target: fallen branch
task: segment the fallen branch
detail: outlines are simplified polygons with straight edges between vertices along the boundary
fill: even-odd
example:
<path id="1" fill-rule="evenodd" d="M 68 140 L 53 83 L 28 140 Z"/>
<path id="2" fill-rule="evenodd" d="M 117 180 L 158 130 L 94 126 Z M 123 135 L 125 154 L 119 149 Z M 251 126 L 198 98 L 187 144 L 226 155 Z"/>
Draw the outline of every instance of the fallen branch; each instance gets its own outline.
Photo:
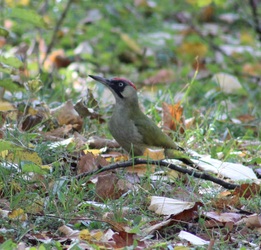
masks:
<path id="1" fill-rule="evenodd" d="M 139 164 L 146 164 L 162 166 L 175 170 L 184 174 L 187 174 L 194 177 L 201 179 L 208 180 L 220 185 L 225 188 L 228 189 L 234 189 L 240 185 L 230 183 L 203 172 L 201 172 L 194 170 L 183 168 L 171 163 L 169 163 L 163 160 L 157 161 L 153 161 L 141 159 L 133 159 L 133 160 L 117 163 L 111 164 L 97 170 L 84 173 L 78 175 L 74 177 L 78 180 L 83 178 L 84 177 L 94 175 L 99 173 L 108 171 L 120 168 L 125 168 Z"/>

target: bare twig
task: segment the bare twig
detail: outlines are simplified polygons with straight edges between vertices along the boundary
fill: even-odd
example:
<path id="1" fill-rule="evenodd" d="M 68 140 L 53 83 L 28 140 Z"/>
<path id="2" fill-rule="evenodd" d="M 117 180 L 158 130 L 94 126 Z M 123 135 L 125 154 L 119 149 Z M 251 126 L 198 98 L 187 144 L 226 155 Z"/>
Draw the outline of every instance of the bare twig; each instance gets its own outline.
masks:
<path id="1" fill-rule="evenodd" d="M 57 33 L 65 18 L 71 5 L 73 1 L 74 0 L 68 0 L 67 4 L 64 10 L 61 15 L 59 20 L 58 20 L 54 29 L 53 32 L 51 40 L 47 48 L 47 50 L 44 58 L 42 62 L 42 66 L 44 64 L 48 56 L 48 55 L 51 51 L 56 41 L 57 37 Z"/>
<path id="2" fill-rule="evenodd" d="M 116 169 L 120 168 L 124 168 L 132 166 L 139 164 L 147 164 L 163 166 L 191 176 L 201 179 L 208 180 L 220 185 L 225 188 L 230 189 L 234 189 L 240 185 L 230 183 L 205 173 L 180 167 L 174 164 L 170 163 L 167 162 L 163 160 L 159 161 L 153 161 L 141 159 L 134 159 L 129 161 L 124 162 L 111 164 L 107 166 L 97 170 L 88 172 L 78 175 L 74 177 L 78 180 L 84 177 L 94 175 L 99 173 Z"/>

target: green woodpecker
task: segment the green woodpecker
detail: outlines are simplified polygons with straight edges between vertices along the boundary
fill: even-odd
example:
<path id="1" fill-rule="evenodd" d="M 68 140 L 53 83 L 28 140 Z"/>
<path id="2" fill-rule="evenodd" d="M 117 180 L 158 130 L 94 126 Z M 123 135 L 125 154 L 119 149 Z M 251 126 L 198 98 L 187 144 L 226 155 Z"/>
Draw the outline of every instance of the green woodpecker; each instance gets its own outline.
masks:
<path id="1" fill-rule="evenodd" d="M 134 84 L 129 80 L 122 78 L 116 78 L 108 79 L 98 76 L 89 75 L 90 77 L 108 87 L 114 96 L 116 101 L 113 113 L 109 123 L 109 129 L 112 135 L 115 139 L 126 151 L 135 156 L 141 156 L 146 148 L 165 148 L 165 154 L 170 158 L 176 158 L 182 160 L 189 165 L 194 164 L 183 154 L 180 155 L 172 152 L 185 151 L 175 143 L 172 139 L 162 132 L 160 128 L 140 110 L 138 99 L 137 90 Z"/>

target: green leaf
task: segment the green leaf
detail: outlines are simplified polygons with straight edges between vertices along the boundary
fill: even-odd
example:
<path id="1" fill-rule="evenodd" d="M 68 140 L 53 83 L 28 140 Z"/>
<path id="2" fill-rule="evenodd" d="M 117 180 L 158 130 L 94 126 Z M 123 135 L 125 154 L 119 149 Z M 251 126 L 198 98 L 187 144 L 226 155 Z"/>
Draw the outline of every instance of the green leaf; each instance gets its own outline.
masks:
<path id="1" fill-rule="evenodd" d="M 21 162 L 21 166 L 22 172 L 26 173 L 31 172 L 39 174 L 46 174 L 46 171 L 44 170 L 39 166 L 35 164 L 31 163 L 29 163 Z"/>
<path id="2" fill-rule="evenodd" d="M 6 29 L 2 27 L 0 27 L 0 36 L 5 37 L 5 38 L 9 36 L 9 31 Z"/>
<path id="3" fill-rule="evenodd" d="M 42 28 L 46 28 L 46 25 L 42 16 L 39 15 L 36 11 L 27 9 L 17 8 L 10 8 L 7 14 L 9 16 L 7 17 L 16 18 L 32 24 L 38 27 Z"/>
<path id="4" fill-rule="evenodd" d="M 11 92 L 15 92 L 22 91 L 25 89 L 23 87 L 18 85 L 18 84 L 13 82 L 12 79 L 8 78 L 6 79 L 0 80 L 0 87 L 2 87 Z"/>
<path id="5" fill-rule="evenodd" d="M 11 142 L 3 140 L 0 140 L 0 152 L 6 150 L 14 150 L 19 148 L 19 146 L 17 146 Z"/>
<path id="6" fill-rule="evenodd" d="M 1 249 L 5 249 L 10 250 L 8 249 L 12 250 L 10 249 L 16 249 L 17 245 L 18 244 L 16 244 L 10 239 L 1 244 Z"/>
<path id="7" fill-rule="evenodd" d="M 21 62 L 18 58 L 14 57 L 10 57 L 6 58 L 6 57 L 0 55 L 0 62 L 9 66 L 16 67 L 14 68 L 19 68 L 23 66 L 23 62 Z"/>

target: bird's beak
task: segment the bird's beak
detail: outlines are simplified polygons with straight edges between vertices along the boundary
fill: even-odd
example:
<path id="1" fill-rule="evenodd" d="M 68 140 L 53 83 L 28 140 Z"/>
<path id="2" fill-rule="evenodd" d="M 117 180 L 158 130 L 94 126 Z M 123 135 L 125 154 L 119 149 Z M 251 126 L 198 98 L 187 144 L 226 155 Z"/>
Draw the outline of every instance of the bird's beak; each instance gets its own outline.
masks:
<path id="1" fill-rule="evenodd" d="M 99 82 L 103 84 L 108 87 L 110 87 L 111 83 L 112 82 L 108 79 L 98 76 L 89 75 L 89 77 L 90 77 Z"/>

